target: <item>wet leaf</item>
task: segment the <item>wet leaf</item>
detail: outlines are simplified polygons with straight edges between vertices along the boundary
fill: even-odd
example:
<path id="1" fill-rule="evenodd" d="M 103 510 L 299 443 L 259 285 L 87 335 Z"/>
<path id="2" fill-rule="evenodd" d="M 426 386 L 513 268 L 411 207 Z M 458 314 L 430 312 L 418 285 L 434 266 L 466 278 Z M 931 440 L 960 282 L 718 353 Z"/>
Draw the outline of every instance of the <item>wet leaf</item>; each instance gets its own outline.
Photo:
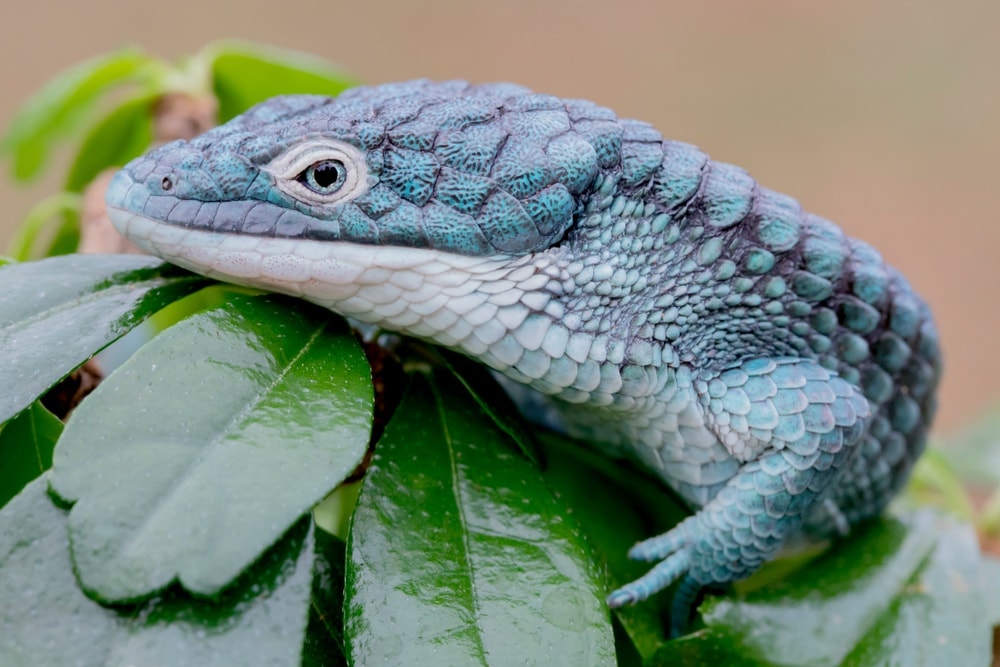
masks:
<path id="1" fill-rule="evenodd" d="M 979 580 L 981 564 L 975 534 L 968 527 L 930 517 L 917 516 L 910 526 L 911 530 L 929 529 L 938 533 L 938 539 L 933 552 L 904 587 L 897 592 L 892 602 L 844 661 L 848 665 L 868 666 L 897 665 L 986 665 L 990 661 L 992 628 L 984 619 L 986 603 Z"/>
<path id="2" fill-rule="evenodd" d="M 33 482 L 0 513 L 0 664 L 11 667 L 46 665 L 73 665 L 79 667 L 154 665 L 162 667 L 205 667 L 298 665 L 302 653 L 315 563 L 313 535 L 307 520 L 300 521 L 217 600 L 195 599 L 175 588 L 138 606 L 105 607 L 86 597 L 77 585 L 70 562 L 66 512 L 56 507 L 45 492 L 46 480 L 40 479 Z"/>
<path id="3" fill-rule="evenodd" d="M 790 573 L 738 595 L 711 598 L 702 606 L 705 628 L 663 646 L 649 663 L 655 665 L 741 664 L 794 666 L 959 665 L 988 664 L 992 630 L 984 618 L 985 604 L 978 581 L 980 561 L 972 529 L 929 511 L 880 520 Z"/>
<path id="4" fill-rule="evenodd" d="M 558 663 L 577 665 L 614 664 L 614 652 L 602 578 L 578 527 L 543 481 L 537 468 L 517 453 L 512 442 L 448 373 L 437 373 L 429 380 L 415 376 L 379 443 L 354 514 L 349 538 L 345 625 L 353 665 L 418 664 L 493 665 Z"/>
<path id="5" fill-rule="evenodd" d="M 582 527 L 596 559 L 607 573 L 604 589 L 606 593 L 640 577 L 648 571 L 649 564 L 628 559 L 627 551 L 632 544 L 667 531 L 688 515 L 688 511 L 666 490 L 665 486 L 633 467 L 597 454 L 581 443 L 556 434 L 544 433 L 541 438 L 548 464 L 543 474 L 546 482 L 570 510 Z M 638 654 L 645 658 L 650 657 L 667 639 L 665 623 L 672 591 L 667 591 L 642 604 L 612 610 Z"/>
<path id="6" fill-rule="evenodd" d="M 184 588 L 201 595 L 214 595 L 230 583 L 297 520 L 352 472 L 366 452 L 372 419 L 372 390 L 368 366 L 360 347 L 341 320 L 324 310 L 287 297 L 232 295 L 220 307 L 193 315 L 154 338 L 104 381 L 73 414 L 56 450 L 51 486 L 62 499 L 75 504 L 69 517 L 74 561 L 81 585 L 98 600 L 122 602 L 144 599 L 178 579 Z"/>
<path id="7" fill-rule="evenodd" d="M 166 305 L 212 282 L 152 258 L 133 255 L 69 255 L 32 262 L 11 264 L 0 267 L 0 349 L 5 354 L 0 369 L 0 424 L 10 419 L 79 365 Z"/>
<path id="8" fill-rule="evenodd" d="M 538 466 L 544 467 L 544 458 L 537 442 L 509 395 L 499 386 L 487 368 L 459 354 L 445 350 L 440 350 L 440 361 L 458 380 L 480 407 L 507 436 L 511 438 L 526 457 Z"/>

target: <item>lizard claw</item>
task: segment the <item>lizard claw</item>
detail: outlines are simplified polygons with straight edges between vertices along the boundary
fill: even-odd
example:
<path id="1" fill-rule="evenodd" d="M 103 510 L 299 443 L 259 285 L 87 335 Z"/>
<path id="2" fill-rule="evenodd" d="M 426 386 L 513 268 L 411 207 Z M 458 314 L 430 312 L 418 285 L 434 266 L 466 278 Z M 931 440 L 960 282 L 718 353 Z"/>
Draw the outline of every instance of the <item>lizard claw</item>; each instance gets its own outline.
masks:
<path id="1" fill-rule="evenodd" d="M 609 608 L 613 609 L 632 604 L 640 600 L 630 591 L 627 586 L 616 590 L 609 595 L 606 599 L 607 604 Z"/>
<path id="2" fill-rule="evenodd" d="M 644 575 L 638 579 L 612 592 L 607 598 L 607 602 L 610 607 L 615 608 L 641 601 L 662 590 L 668 586 L 674 581 L 687 573 L 690 568 L 690 554 L 688 549 L 683 549 L 672 554 L 660 562 Z"/>

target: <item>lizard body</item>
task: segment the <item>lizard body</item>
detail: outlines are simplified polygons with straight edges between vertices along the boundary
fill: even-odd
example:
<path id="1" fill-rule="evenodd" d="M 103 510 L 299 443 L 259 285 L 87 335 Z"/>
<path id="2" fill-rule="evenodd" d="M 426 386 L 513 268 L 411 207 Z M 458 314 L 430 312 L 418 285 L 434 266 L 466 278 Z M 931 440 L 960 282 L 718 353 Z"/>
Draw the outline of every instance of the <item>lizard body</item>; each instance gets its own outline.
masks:
<path id="1" fill-rule="evenodd" d="M 901 487 L 924 445 L 934 410 L 940 360 L 937 335 L 928 309 L 903 277 L 874 250 L 785 196 L 758 185 L 740 168 L 712 161 L 694 146 L 667 140 L 649 124 L 621 118 L 594 103 L 538 95 L 515 85 L 415 82 L 354 89 L 337 98 L 290 96 L 273 99 L 190 142 L 173 142 L 131 162 L 116 176 L 106 195 L 112 220 L 122 233 L 143 249 L 205 275 L 304 297 L 352 318 L 449 346 L 548 397 L 553 424 L 644 463 L 700 511 L 670 531 L 634 546 L 629 555 L 657 563 L 649 574 L 610 595 L 613 606 L 645 598 L 680 577 L 684 581 L 675 602 L 681 610 L 699 587 L 748 576 L 796 534 L 843 534 L 849 525 L 878 514 Z"/>

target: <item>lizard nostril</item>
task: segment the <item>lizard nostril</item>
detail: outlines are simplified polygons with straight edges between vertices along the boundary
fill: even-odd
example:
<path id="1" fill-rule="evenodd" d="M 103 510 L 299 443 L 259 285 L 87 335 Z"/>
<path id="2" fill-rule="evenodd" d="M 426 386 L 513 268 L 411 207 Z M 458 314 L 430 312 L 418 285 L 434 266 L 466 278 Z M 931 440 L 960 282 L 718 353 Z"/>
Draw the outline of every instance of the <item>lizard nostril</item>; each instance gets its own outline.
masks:
<path id="1" fill-rule="evenodd" d="M 173 181 L 170 177 L 166 176 L 161 180 L 161 187 L 163 191 L 167 192 L 173 189 Z"/>

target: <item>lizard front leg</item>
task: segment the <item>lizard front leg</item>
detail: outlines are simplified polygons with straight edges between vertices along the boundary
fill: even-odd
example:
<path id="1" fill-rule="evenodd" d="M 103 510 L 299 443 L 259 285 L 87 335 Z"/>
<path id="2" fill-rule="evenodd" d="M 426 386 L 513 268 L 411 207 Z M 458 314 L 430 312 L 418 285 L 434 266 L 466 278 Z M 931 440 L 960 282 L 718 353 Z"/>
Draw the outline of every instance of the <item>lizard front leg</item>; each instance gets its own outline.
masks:
<path id="1" fill-rule="evenodd" d="M 788 359 L 754 359 L 722 371 L 698 373 L 694 385 L 707 424 L 734 457 L 745 462 L 736 475 L 699 511 L 668 532 L 635 545 L 628 554 L 635 559 L 660 562 L 643 577 L 613 592 L 607 599 L 612 608 L 644 599 L 682 577 L 683 581 L 674 605 L 674 629 L 684 626 L 690 613 L 690 607 L 700 587 L 725 583 L 748 576 L 773 557 L 789 537 L 801 528 L 809 512 L 822 498 L 863 437 L 871 406 L 860 390 L 812 360 Z"/>

